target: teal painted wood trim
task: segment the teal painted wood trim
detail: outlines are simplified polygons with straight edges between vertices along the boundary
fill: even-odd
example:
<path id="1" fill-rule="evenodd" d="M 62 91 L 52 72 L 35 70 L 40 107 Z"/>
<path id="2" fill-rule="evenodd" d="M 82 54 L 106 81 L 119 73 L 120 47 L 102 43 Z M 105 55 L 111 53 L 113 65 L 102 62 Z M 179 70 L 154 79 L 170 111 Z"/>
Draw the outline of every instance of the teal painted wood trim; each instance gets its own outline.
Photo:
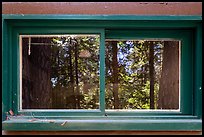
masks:
<path id="1" fill-rule="evenodd" d="M 69 117 L 73 116 L 77 117 L 81 116 L 79 117 L 88 116 L 103 116 L 103 110 L 92 110 L 94 111 L 88 110 L 81 110 L 77 111 L 76 109 L 76 111 L 70 110 L 40 110 L 36 111 L 34 110 L 30 110 L 28 111 L 17 111 L 16 115 L 23 115 L 23 117 L 44 117 L 42 118 L 49 117 L 57 117 L 55 118 Z"/>
<path id="2" fill-rule="evenodd" d="M 40 111 L 35 112 L 35 110 L 21 111 L 20 108 L 20 57 L 20 48 L 19 41 L 20 35 L 37 35 L 44 34 L 42 35 L 61 34 L 96 34 L 100 35 L 100 53 L 103 54 L 104 42 L 104 29 L 86 28 L 80 28 L 76 29 L 70 28 L 61 28 L 53 29 L 51 28 L 45 29 L 37 28 L 29 28 L 31 29 L 14 27 L 13 28 L 11 39 L 12 43 L 11 45 L 13 46 L 11 52 L 12 50 L 12 59 L 11 61 L 13 66 L 11 71 L 13 83 L 12 88 L 12 95 L 13 99 L 12 103 L 13 107 L 12 107 L 15 114 L 25 114 L 30 115 L 30 114 L 34 115 L 39 114 L 39 115 L 43 114 L 45 116 L 47 113 L 48 115 L 51 113 L 58 115 L 86 115 L 102 115 L 102 110 L 104 113 L 104 103 L 103 99 L 105 95 L 104 86 L 102 81 L 106 80 L 105 79 L 101 79 L 104 76 L 100 77 L 100 79 L 100 106 L 100 110 L 73 110 L 65 111 L 67 110 L 60 111 L 56 110 L 53 112 L 54 111 L 45 110 L 38 112 Z M 100 75 L 103 75 L 105 70 L 101 66 L 105 66 L 104 55 L 100 57 Z"/>
<path id="3" fill-rule="evenodd" d="M 90 131 L 95 130 L 93 131 L 100 130 L 104 131 L 109 130 L 107 131 L 116 130 L 126 130 L 130 131 L 132 130 L 136 131 L 138 130 L 143 131 L 147 130 L 156 131 L 172 131 L 170 130 L 179 131 L 201 131 L 202 129 L 202 121 L 198 119 L 170 119 L 166 120 L 142 119 L 110 119 L 106 118 L 108 119 L 104 119 L 100 120 L 99 119 L 83 120 L 78 120 L 74 119 L 70 120 L 69 119 L 63 120 L 52 120 L 54 119 L 49 120 L 45 119 L 33 121 L 26 120 L 19 119 L 21 120 L 12 120 L 3 122 L 2 126 L 2 130 L 13 131 L 34 131 L 32 130 L 41 131 Z"/>
<path id="4" fill-rule="evenodd" d="M 8 70 L 9 74 L 8 75 L 9 79 L 8 84 L 9 90 L 7 91 L 9 96 L 8 97 L 8 102 L 9 108 L 7 109 L 12 110 L 13 108 L 13 103 L 12 105 L 13 98 L 13 94 L 12 96 L 13 91 L 12 91 L 13 89 L 11 85 L 13 84 L 13 80 L 12 77 L 13 79 L 12 75 L 13 77 L 12 70 L 13 66 L 11 65 L 13 65 L 12 60 L 12 52 L 14 52 L 10 49 L 12 49 L 12 35 L 13 27 L 10 26 L 9 21 L 7 25 L 8 27 L 8 41 L 7 45 L 3 45 L 8 47 L 8 56 L 7 60 L 9 64 Z"/>
<path id="5" fill-rule="evenodd" d="M 8 78 L 9 73 L 8 68 L 9 70 L 9 64 L 8 60 L 7 60 L 9 56 L 8 54 L 9 50 L 8 51 L 8 46 L 6 46 L 8 42 L 8 40 L 7 25 L 5 21 L 6 20 L 2 20 L 2 91 L 9 91 L 9 76 Z M 2 121 L 6 119 L 6 112 L 10 111 L 9 110 L 9 92 L 2 92 L 2 98 L 5 98 L 3 99 L 2 100 Z"/>
<path id="6" fill-rule="evenodd" d="M 100 36 L 100 56 L 99 54 L 100 60 L 100 109 L 102 113 L 103 116 L 105 113 L 105 31 L 104 29 Z"/>
<path id="7" fill-rule="evenodd" d="M 73 116 L 65 115 L 61 116 L 61 115 L 43 115 L 44 113 L 40 114 L 42 115 L 25 115 L 27 116 L 21 115 L 9 116 L 9 120 L 21 120 L 19 119 L 25 120 L 40 119 L 45 120 L 45 119 L 62 120 L 67 120 L 65 119 L 74 120 L 89 120 L 96 119 L 103 120 L 107 119 L 118 120 L 131 120 L 148 119 L 153 120 L 151 119 L 157 120 L 176 119 L 198 119 L 198 117 L 197 116 L 187 115 L 176 115 L 178 114 L 172 115 L 156 115 L 158 116 L 152 115 L 131 115 L 111 115 L 113 113 L 110 113 L 110 115 L 103 115 L 104 116 L 98 115 L 99 116 L 95 115 L 71 115 Z"/>
<path id="8" fill-rule="evenodd" d="M 195 102 L 194 107 L 194 115 L 199 116 L 197 117 L 202 118 L 202 86 L 203 88 L 202 83 L 202 25 L 200 24 L 199 23 L 196 29 L 196 37 L 195 54 L 195 61 L 194 59 L 195 64 L 195 68 L 194 73 L 195 73 L 194 82 L 195 85 L 194 90 L 195 91 L 194 98 Z"/>
<path id="9" fill-rule="evenodd" d="M 50 19 L 54 20 L 58 19 L 59 20 L 125 20 L 123 21 L 130 20 L 157 20 L 161 21 L 170 20 L 178 20 L 176 21 L 185 20 L 202 20 L 202 16 L 191 16 L 185 15 L 187 16 L 170 15 L 164 16 L 156 15 L 152 16 L 154 15 L 102 15 L 104 14 L 98 15 L 80 15 L 73 14 L 75 15 L 55 14 L 50 15 L 48 14 L 43 14 L 39 15 L 33 14 L 2 14 L 3 19 L 32 19 L 37 20 L 35 19 L 50 20 Z"/>
<path id="10" fill-rule="evenodd" d="M 193 112 L 193 90 L 194 92 L 193 85 L 193 66 L 194 68 L 193 59 L 194 57 L 193 52 L 193 48 L 194 44 L 192 39 L 193 39 L 194 30 L 193 29 L 179 30 L 173 29 L 169 30 L 165 29 L 149 29 L 145 30 L 145 29 L 122 30 L 118 29 L 116 30 L 112 29 L 114 30 L 109 29 L 111 30 L 106 30 L 106 39 L 158 39 L 177 40 L 181 41 L 181 51 L 180 78 L 180 110 L 182 114 L 192 114 Z M 158 114 L 162 114 L 162 112 L 157 112 Z"/>
<path id="11" fill-rule="evenodd" d="M 12 110 L 16 115 L 18 112 L 18 105 L 19 105 L 18 101 L 20 98 L 19 99 L 20 94 L 19 89 L 20 91 L 20 61 L 19 57 L 20 59 L 19 46 L 19 36 L 15 34 L 15 29 L 13 29 L 11 39 L 11 47 L 12 51 L 11 55 L 12 69 L 12 93 L 11 91 L 12 97 Z"/>
<path id="12" fill-rule="evenodd" d="M 175 111 L 147 111 L 149 110 L 143 111 L 120 111 L 120 112 L 112 110 L 113 111 L 103 110 L 74 110 L 76 111 L 70 110 L 56 110 L 41 109 L 37 110 L 29 110 L 17 111 L 16 115 L 22 115 L 26 117 L 32 116 L 37 117 L 58 117 L 73 116 L 104 116 L 106 113 L 106 116 L 138 116 L 136 117 L 145 116 L 155 116 L 156 119 L 159 116 L 176 116 L 181 117 L 186 115 L 188 115 L 183 112 Z"/>
<path id="13" fill-rule="evenodd" d="M 111 20 L 59 20 L 61 21 L 57 20 L 8 20 L 13 26 L 22 27 L 30 27 L 28 28 L 35 27 L 44 27 L 42 28 L 49 27 L 63 27 L 61 26 L 68 27 L 88 27 L 103 28 L 107 29 L 112 28 L 118 29 L 119 28 L 127 29 L 128 28 L 130 29 L 135 28 L 139 29 L 144 28 L 182 28 L 196 27 L 196 22 L 199 22 L 199 20 L 197 21 L 191 21 L 193 20 L 186 21 L 166 20 L 162 21 L 156 20 L 151 21 L 149 20 L 146 21 L 142 20 L 126 20 L 128 21 L 122 20 L 117 21 Z M 49 23 L 49 24 L 47 23 L 48 21 Z"/>
<path id="14" fill-rule="evenodd" d="M 11 48 L 11 41 L 12 35 L 11 37 L 12 28 L 6 20 L 2 20 L 2 120 L 6 120 L 5 119 L 9 110 L 13 108 L 12 103 L 12 83 L 12 50 L 10 50 Z"/>
<path id="15" fill-rule="evenodd" d="M 13 26 L 14 30 L 17 35 L 46 35 L 50 34 L 48 35 L 67 34 L 97 34 L 101 36 L 104 34 L 104 29 L 102 28 L 98 28 L 92 27 L 86 28 L 82 27 L 84 26 L 75 28 L 71 27 L 46 27 L 48 26 L 40 27 L 21 27 Z"/>
<path id="16" fill-rule="evenodd" d="M 78 130 L 130 130 L 185 130 L 202 130 L 202 88 L 200 89 L 202 82 L 202 41 L 201 37 L 202 33 L 201 28 L 202 22 L 202 16 L 155 16 L 115 15 L 43 15 L 3 15 L 2 18 L 2 77 L 2 101 L 3 105 L 2 114 L 2 125 L 4 130 L 27 130 L 42 130 L 46 131 L 53 130 L 57 131 Z M 188 68 L 181 70 L 183 74 L 187 74 L 183 78 L 182 92 L 186 93 L 181 95 L 182 104 L 181 107 L 181 112 L 166 111 L 160 112 L 159 111 L 133 112 L 126 111 L 120 112 L 111 112 L 105 109 L 105 100 L 100 98 L 100 110 L 95 110 L 91 111 L 85 110 L 78 111 L 50 110 L 41 110 L 35 111 L 31 110 L 25 111 L 20 111 L 18 107 L 19 91 L 18 76 L 19 78 L 19 59 L 18 34 L 59 34 L 78 33 L 92 33 L 97 31 L 101 36 L 100 50 L 100 54 L 105 55 L 104 50 L 105 43 L 104 39 L 107 38 L 119 37 L 124 38 L 124 36 L 118 33 L 116 36 L 115 32 L 123 30 L 134 30 L 132 29 L 142 30 L 138 38 L 149 38 L 153 36 L 157 36 L 161 38 L 170 38 L 184 40 L 185 48 L 181 51 L 185 53 L 182 57 L 184 61 L 182 61 L 182 67 Z M 100 68 L 100 97 L 106 96 L 105 95 L 104 91 L 105 86 L 103 82 L 105 78 L 104 68 Z M 22 114 L 25 116 L 17 117 L 21 119 L 12 118 L 9 120 L 5 120 L 5 115 L 10 109 L 14 109 L 15 115 Z M 43 121 L 27 121 L 33 118 L 39 118 L 44 120 L 49 119 L 53 119 L 57 122 Z M 104 57 L 100 56 L 101 66 L 105 65 Z M 134 34 L 126 33 L 125 37 L 129 38 Z M 195 36 L 195 41 L 188 40 Z M 60 125 L 67 120 L 65 126 Z M 155 35 L 154 31 L 159 33 Z M 105 112 L 107 116 L 104 116 Z"/>
<path id="17" fill-rule="evenodd" d="M 194 68 L 193 59 L 194 59 L 193 48 L 195 44 L 193 41 L 193 31 L 190 33 L 183 33 L 184 37 L 185 37 L 181 42 L 181 50 L 180 57 L 181 55 L 180 64 L 180 95 L 181 99 L 180 100 L 181 108 L 181 112 L 183 112 L 183 114 L 193 114 L 193 94 L 194 90 L 193 87 L 194 87 L 193 83 L 194 79 L 193 78 L 194 74 L 193 72 Z"/>
<path id="18" fill-rule="evenodd" d="M 176 40 L 183 40 L 187 37 L 189 37 L 189 35 L 193 33 L 193 29 L 184 29 L 186 30 L 180 29 L 158 29 L 160 28 L 154 29 L 141 29 L 142 28 L 138 29 L 125 30 L 119 29 L 106 29 L 105 33 L 106 39 L 149 39 L 147 38 L 154 39 L 159 39 Z"/>
<path id="19" fill-rule="evenodd" d="M 49 28 L 44 28 L 43 31 L 39 28 L 30 28 L 14 27 L 14 36 L 13 34 L 14 39 L 11 41 L 15 42 L 12 44 L 14 47 L 14 53 L 11 54 L 14 55 L 13 61 L 14 59 L 14 65 L 15 75 L 13 75 L 16 82 L 20 82 L 19 77 L 17 74 L 19 74 L 19 66 L 16 64 L 20 64 L 19 61 L 19 49 L 15 47 L 19 47 L 18 42 L 19 37 L 17 37 L 21 34 L 39 34 L 69 34 L 86 33 L 97 34 L 97 33 L 101 35 L 100 52 L 100 105 L 100 109 L 103 114 L 105 113 L 105 60 L 105 56 L 104 31 L 105 30 L 101 29 L 100 30 L 91 28 L 90 29 L 84 28 L 77 28 L 79 29 L 71 28 L 67 28 L 63 27 L 53 28 L 47 27 Z M 129 31 L 119 30 L 107 30 L 106 33 L 106 38 L 167 38 L 183 40 L 189 40 L 189 34 L 192 33 L 190 30 L 184 30 L 180 31 L 176 30 L 134 30 Z M 62 116 L 67 115 L 101 115 L 100 113 L 94 112 L 95 111 L 90 112 L 86 110 L 78 111 L 63 111 L 65 112 L 54 110 L 56 111 L 52 111 L 46 110 L 37 112 L 33 110 L 29 111 L 20 111 L 18 110 L 19 104 L 17 105 L 18 100 L 21 96 L 15 96 L 20 94 L 20 90 L 19 87 L 15 87 L 21 83 L 19 83 L 16 85 L 14 81 L 14 89 L 11 91 L 18 91 L 13 94 L 14 96 L 14 106 L 15 104 L 14 111 L 17 115 L 18 114 L 30 115 L 31 113 L 34 115 L 42 115 L 41 113 L 45 113 L 43 115 L 58 115 Z M 188 87 L 193 85 L 188 83 L 188 86 L 186 89 L 181 91 L 186 93 L 181 95 L 181 99 L 183 103 L 181 103 L 181 113 L 177 111 L 178 112 L 173 112 L 174 115 L 175 113 L 180 114 L 191 114 L 192 112 L 192 101 L 191 94 L 188 93 L 192 91 Z M 126 112 L 126 116 L 127 115 L 163 115 L 172 114 L 172 113 L 167 111 L 161 112 L 147 112 L 139 113 L 136 111 L 132 111 L 134 112 Z M 183 60 L 188 60 L 188 58 L 191 58 L 190 53 L 186 52 L 184 52 L 186 56 Z M 110 115 L 124 115 L 125 113 L 121 112 L 116 112 L 118 113 L 113 112 L 114 113 Z M 190 67 L 194 65 L 186 64 L 185 63 L 186 68 L 192 68 Z M 192 79 L 187 77 L 190 75 L 186 75 L 186 79 Z M 191 105 L 185 105 L 185 103 L 189 104 Z M 187 46 L 190 48 L 189 46 L 193 46 L 191 45 Z M 185 42 L 188 43 L 190 42 Z M 187 50 L 190 51 L 192 50 Z"/>

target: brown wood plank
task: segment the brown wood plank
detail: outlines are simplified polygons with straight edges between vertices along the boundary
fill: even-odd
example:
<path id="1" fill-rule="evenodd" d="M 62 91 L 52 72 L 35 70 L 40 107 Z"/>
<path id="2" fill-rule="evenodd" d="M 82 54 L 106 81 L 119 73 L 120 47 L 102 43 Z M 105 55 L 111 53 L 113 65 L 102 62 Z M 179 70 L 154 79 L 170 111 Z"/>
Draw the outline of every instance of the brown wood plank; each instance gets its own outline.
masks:
<path id="1" fill-rule="evenodd" d="M 147 14 L 152 15 L 202 15 L 202 2 L 2 2 L 2 14 L 130 14 L 143 15 Z"/>

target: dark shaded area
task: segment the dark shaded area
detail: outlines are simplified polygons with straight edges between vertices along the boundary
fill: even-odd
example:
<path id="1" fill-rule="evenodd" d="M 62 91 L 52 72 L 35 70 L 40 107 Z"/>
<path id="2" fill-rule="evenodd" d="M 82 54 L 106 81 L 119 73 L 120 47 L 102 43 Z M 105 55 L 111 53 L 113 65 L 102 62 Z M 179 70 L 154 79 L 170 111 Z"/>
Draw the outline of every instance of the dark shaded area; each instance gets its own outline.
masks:
<path id="1" fill-rule="evenodd" d="M 22 48 L 22 73 L 22 92 L 23 98 L 22 103 L 23 101 L 22 107 L 25 108 L 51 108 L 52 104 L 51 103 L 51 95 L 52 97 L 51 90 L 51 84 L 50 80 L 51 76 L 51 63 L 50 58 L 51 54 L 51 50 L 50 46 L 46 45 L 42 46 L 38 45 L 32 46 L 29 47 L 29 42 L 27 38 L 23 38 L 22 43 L 23 43 Z M 51 43 L 50 39 L 42 38 L 32 38 L 32 42 L 39 43 Z"/>
<path id="2" fill-rule="evenodd" d="M 163 60 L 161 77 L 160 82 L 159 95 L 158 93 L 159 98 L 158 103 L 158 108 L 163 109 L 178 109 L 179 107 L 179 66 L 179 42 L 177 41 L 165 41 L 164 44 Z"/>

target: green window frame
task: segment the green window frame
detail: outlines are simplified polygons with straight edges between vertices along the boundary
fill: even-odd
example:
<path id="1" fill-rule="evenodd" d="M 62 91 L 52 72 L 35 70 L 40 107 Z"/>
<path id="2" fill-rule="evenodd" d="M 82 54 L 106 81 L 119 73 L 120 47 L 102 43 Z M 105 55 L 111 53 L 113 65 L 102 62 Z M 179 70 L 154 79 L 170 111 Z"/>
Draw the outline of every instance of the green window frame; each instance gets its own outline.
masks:
<path id="1" fill-rule="evenodd" d="M 2 78 L 2 130 L 14 131 L 47 131 L 51 130 L 56 131 L 65 131 L 108 130 L 131 130 L 172 131 L 201 131 L 202 129 L 202 16 L 147 16 L 125 15 L 28 15 L 9 15 L 3 14 L 2 17 Z M 80 34 L 87 33 L 100 35 L 100 109 L 98 110 L 39 110 L 21 111 L 19 102 L 20 96 L 20 63 L 19 40 L 19 35 L 25 35 L 68 34 Z M 115 38 L 120 39 L 129 38 L 172 38 L 182 40 L 181 57 L 181 65 L 180 76 L 181 80 L 180 87 L 180 111 L 144 111 L 140 112 L 136 111 L 105 111 L 105 38 L 111 39 Z M 7 119 L 10 109 L 16 114 Z M 38 120 L 32 121 L 33 118 Z"/>

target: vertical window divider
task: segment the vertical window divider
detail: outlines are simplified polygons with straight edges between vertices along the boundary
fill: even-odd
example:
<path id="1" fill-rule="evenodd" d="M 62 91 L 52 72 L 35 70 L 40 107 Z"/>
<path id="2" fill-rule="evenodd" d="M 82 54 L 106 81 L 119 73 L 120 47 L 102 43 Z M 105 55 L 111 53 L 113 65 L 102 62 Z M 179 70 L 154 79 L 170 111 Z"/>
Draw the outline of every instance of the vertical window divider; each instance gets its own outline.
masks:
<path id="1" fill-rule="evenodd" d="M 100 102 L 99 100 L 100 104 L 100 110 L 103 116 L 104 114 L 105 116 L 105 36 L 104 29 L 101 33 L 100 40 L 100 46 L 99 50 L 100 54 L 99 52 L 100 62 Z"/>

